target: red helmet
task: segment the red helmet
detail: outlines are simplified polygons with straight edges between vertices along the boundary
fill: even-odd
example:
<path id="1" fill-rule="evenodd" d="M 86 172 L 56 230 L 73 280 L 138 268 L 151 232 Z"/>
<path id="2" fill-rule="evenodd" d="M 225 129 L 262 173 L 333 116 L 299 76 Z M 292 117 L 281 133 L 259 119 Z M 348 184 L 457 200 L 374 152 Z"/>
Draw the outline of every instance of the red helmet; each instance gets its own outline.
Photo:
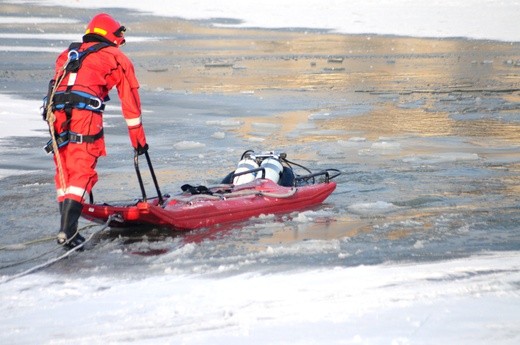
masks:
<path id="1" fill-rule="evenodd" d="M 105 13 L 101 13 L 93 17 L 87 27 L 85 34 L 95 34 L 101 36 L 105 38 L 109 41 L 113 43 L 118 47 L 121 45 L 125 44 L 125 41 L 123 33 L 126 31 L 126 27 L 119 25 L 121 24 L 109 15 Z"/>

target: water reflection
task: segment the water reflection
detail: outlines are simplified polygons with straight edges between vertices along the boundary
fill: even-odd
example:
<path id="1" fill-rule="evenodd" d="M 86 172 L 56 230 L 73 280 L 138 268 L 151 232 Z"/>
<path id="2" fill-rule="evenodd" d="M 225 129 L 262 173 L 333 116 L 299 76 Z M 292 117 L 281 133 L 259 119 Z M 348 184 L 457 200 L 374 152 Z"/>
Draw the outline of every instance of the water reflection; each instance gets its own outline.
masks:
<path id="1" fill-rule="evenodd" d="M 306 221 L 290 218 L 252 221 L 239 226 L 240 230 L 224 231 L 220 249 L 233 246 L 231 253 L 264 251 L 267 247 L 309 241 L 339 241 L 337 260 L 359 252 L 363 262 L 371 255 L 388 258 L 413 255 L 442 256 L 460 245 L 459 240 L 477 243 L 481 235 L 475 229 L 502 224 L 511 215 L 506 210 L 514 205 L 519 183 L 518 161 L 519 123 L 517 116 L 519 97 L 515 92 L 519 78 L 516 69 L 503 62 L 518 54 L 516 45 L 484 41 L 447 39 L 421 39 L 359 35 L 353 36 L 224 29 L 207 29 L 172 21 L 163 23 L 155 30 L 172 38 L 164 40 L 160 51 L 132 53 L 140 64 L 139 72 L 146 91 L 167 90 L 198 94 L 244 95 L 243 103 L 230 110 L 216 107 L 213 112 L 216 119 L 235 120 L 239 125 L 221 130 L 232 134 L 249 148 L 287 150 L 292 158 L 318 164 L 340 167 L 344 173 L 337 191 L 330 199 L 331 207 L 324 215 L 318 211 L 308 214 Z M 171 179 L 190 176 L 180 169 L 171 169 Z M 204 256 L 223 256 L 206 246 Z M 367 253 L 366 243 L 373 243 L 372 254 Z M 269 106 L 258 108 L 251 98 Z M 493 217 L 484 216 L 483 209 L 492 210 Z M 512 227 L 507 227 L 505 238 L 510 237 Z M 157 68 L 165 66 L 167 71 L 159 73 Z"/>

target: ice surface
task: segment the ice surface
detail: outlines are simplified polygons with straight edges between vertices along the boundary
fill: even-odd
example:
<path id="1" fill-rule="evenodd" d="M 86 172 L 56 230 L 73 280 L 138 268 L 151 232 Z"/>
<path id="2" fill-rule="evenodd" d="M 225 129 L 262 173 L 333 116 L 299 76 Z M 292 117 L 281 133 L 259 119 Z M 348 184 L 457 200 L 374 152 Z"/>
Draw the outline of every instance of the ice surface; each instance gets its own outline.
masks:
<path id="1" fill-rule="evenodd" d="M 80 41 L 82 37 L 82 33 L 78 34 L 56 33 L 0 33 L 0 39 L 23 40 L 40 40 L 63 41 Z M 127 40 L 129 43 L 134 42 L 156 41 L 162 39 L 159 37 L 130 36 Z M 63 51 L 64 47 L 61 47 L 59 52 Z M 11 47 L 14 49 L 19 45 Z"/>
<path id="2" fill-rule="evenodd" d="M 99 0 L 64 2 L 53 0 L 45 0 L 38 3 L 87 8 L 131 8 L 163 16 L 172 16 L 190 19 L 221 19 L 218 23 L 222 26 L 285 28 L 309 28 L 326 29 L 342 33 L 358 34 L 363 33 L 385 34 L 427 37 L 464 37 L 516 41 L 520 41 L 520 32 L 510 29 L 516 27 L 516 19 L 520 14 L 520 3 L 513 1 L 498 2 L 487 0 L 451 0 L 447 1 L 407 0 L 366 1 L 360 0 L 351 1 L 331 0 L 327 1 L 315 0 L 286 0 L 282 1 L 268 0 L 254 3 L 236 0 L 221 0 L 216 6 L 214 1 L 204 0 L 170 3 L 161 0 L 139 1 L 115 0 L 111 1 Z"/>
<path id="3" fill-rule="evenodd" d="M 16 16 L 6 16 L 0 15 L 0 24 L 37 24 L 60 23 L 76 23 L 80 21 L 68 18 L 48 17 L 34 17 L 28 16 L 24 17 Z"/>
<path id="4" fill-rule="evenodd" d="M 35 274 L 0 286 L 0 340 L 4 343 L 29 343 L 37 339 L 39 343 L 67 344 L 74 343 L 120 343 L 147 344 L 156 343 L 223 344 L 308 343 L 431 344 L 441 342 L 464 344 L 488 344 L 491 338 L 496 344 L 516 344 L 520 339 L 517 329 L 520 319 L 517 283 L 520 278 L 520 260 L 517 254 L 490 253 L 472 258 L 420 264 L 390 264 L 375 266 L 342 267 L 266 274 L 248 273 L 219 278 L 205 274 L 178 275 L 167 269 L 164 274 L 152 275 L 139 280 L 115 279 L 111 277 L 62 278 L 43 274 Z M 74 320 L 74 332 L 67 332 L 68 320 Z M 493 313 L 478 313 L 482 310 L 493 310 Z"/>
<path id="5" fill-rule="evenodd" d="M 56 53 L 60 53 L 64 50 L 61 48 L 48 47 L 28 46 L 24 46 L 20 45 L 16 46 L 8 46 L 0 45 L 0 52 L 43 52 Z"/>
<path id="6" fill-rule="evenodd" d="M 44 136 L 48 135 L 45 131 L 48 127 L 42 118 L 40 109 L 42 102 L 31 100 L 24 100 L 3 94 L 0 94 L 0 103 L 2 105 L 0 109 L 0 138 L 20 136 Z"/>

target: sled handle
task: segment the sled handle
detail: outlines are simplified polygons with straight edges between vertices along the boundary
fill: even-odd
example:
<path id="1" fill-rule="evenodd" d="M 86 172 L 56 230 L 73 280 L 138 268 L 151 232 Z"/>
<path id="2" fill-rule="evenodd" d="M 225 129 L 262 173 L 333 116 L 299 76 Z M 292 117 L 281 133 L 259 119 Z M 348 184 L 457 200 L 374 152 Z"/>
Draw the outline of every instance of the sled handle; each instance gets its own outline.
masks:
<path id="1" fill-rule="evenodd" d="M 152 165 L 150 157 L 148 151 L 145 151 L 145 155 L 152 179 L 154 183 L 154 185 L 156 189 L 159 202 L 160 205 L 162 205 L 164 201 L 163 198 L 162 194 L 160 190 L 156 176 Z"/>
<path id="2" fill-rule="evenodd" d="M 159 203 L 161 206 L 164 201 L 158 183 L 152 164 L 150 157 L 148 152 L 146 150 L 145 155 L 152 179 L 156 189 L 158 197 Z M 135 151 L 134 156 L 134 164 L 138 180 L 142 194 L 143 198 L 143 202 L 147 202 L 147 198 L 145 189 L 139 167 L 138 156 L 139 156 L 137 151 Z"/>
<path id="3" fill-rule="evenodd" d="M 143 202 L 147 202 L 145 201 L 147 200 L 146 193 L 143 182 L 139 167 L 138 158 L 138 154 L 137 149 L 134 154 L 134 165 L 136 172 L 136 173 L 140 187 L 142 194 L 143 198 Z"/>

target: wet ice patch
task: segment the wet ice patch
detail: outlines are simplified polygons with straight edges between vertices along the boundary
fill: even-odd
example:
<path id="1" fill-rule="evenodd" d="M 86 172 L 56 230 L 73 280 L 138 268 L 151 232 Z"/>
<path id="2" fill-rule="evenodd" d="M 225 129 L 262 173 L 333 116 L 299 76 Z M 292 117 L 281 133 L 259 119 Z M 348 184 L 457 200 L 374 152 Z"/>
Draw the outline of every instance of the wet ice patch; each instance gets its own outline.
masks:
<path id="1" fill-rule="evenodd" d="M 258 143 L 264 142 L 267 139 L 263 138 L 252 136 L 253 137 L 249 137 L 248 140 L 249 142 Z"/>
<path id="2" fill-rule="evenodd" d="M 211 137 L 217 139 L 224 139 L 226 135 L 225 136 L 225 132 L 216 132 L 212 134 Z"/>
<path id="3" fill-rule="evenodd" d="M 338 140 L 336 145 L 334 145 L 334 148 L 342 153 L 349 152 L 349 155 L 353 155 L 356 154 L 361 155 L 358 151 L 364 150 L 368 150 L 371 144 L 365 138 L 361 137 L 353 137 L 346 140 Z"/>
<path id="4" fill-rule="evenodd" d="M 27 171 L 16 169 L 0 169 L 0 179 L 2 179 L 9 176 L 18 175 L 30 174 L 31 173 L 38 172 L 36 171 Z"/>
<path id="5" fill-rule="evenodd" d="M 293 131 L 287 133 L 286 137 L 288 138 L 286 139 L 291 139 L 298 138 L 305 135 L 311 131 L 316 129 L 316 125 L 313 123 L 307 122 L 303 122 L 305 123 L 298 123 Z"/>
<path id="6" fill-rule="evenodd" d="M 474 153 L 450 152 L 444 153 L 428 155 L 424 155 L 416 156 L 416 155 L 403 158 L 402 161 L 406 163 L 417 164 L 433 164 L 446 163 L 460 161 L 469 161 L 478 160 L 479 158 L 478 154 Z"/>
<path id="7" fill-rule="evenodd" d="M 308 120 L 312 121 L 313 120 L 324 120 L 341 117 L 341 118 L 357 116 L 366 113 L 370 107 L 365 105 L 349 105 L 347 109 L 329 109 L 316 112 L 312 113 L 308 116 Z"/>
<path id="8" fill-rule="evenodd" d="M 312 222 L 312 217 L 308 217 L 310 216 L 304 212 L 300 213 L 299 213 L 293 220 L 300 223 L 305 223 Z"/>
<path id="9" fill-rule="evenodd" d="M 21 186 L 24 188 L 31 188 L 41 186 L 51 185 L 50 184 L 49 182 L 45 183 L 35 182 L 36 183 L 24 184 Z M 0 171 L 1 173 L 1 168 Z"/>
<path id="10" fill-rule="evenodd" d="M 397 150 L 401 148 L 401 147 L 400 143 L 390 142 L 383 141 L 381 142 L 377 142 L 373 144 L 372 145 L 372 149 L 383 150 Z"/>
<path id="11" fill-rule="evenodd" d="M 233 120 L 208 120 L 210 121 L 206 121 L 206 125 L 211 126 L 218 126 L 220 127 L 231 128 L 239 127 L 243 124 L 242 123 L 241 121 Z"/>
<path id="12" fill-rule="evenodd" d="M 316 211 L 312 210 L 310 211 L 296 212 L 296 216 L 292 217 L 292 220 L 298 223 L 324 222 L 325 221 L 330 220 L 331 217 L 333 217 L 333 213 L 329 210 L 320 210 Z"/>
<path id="13" fill-rule="evenodd" d="M 282 126 L 280 124 L 270 123 L 263 123 L 256 122 L 252 123 L 252 125 L 253 128 L 265 130 L 269 130 L 273 131 L 278 129 Z"/>
<path id="14" fill-rule="evenodd" d="M 338 144 L 339 144 L 342 146 L 350 146 L 354 144 L 364 143 L 367 141 L 366 138 L 362 137 L 352 137 L 347 140 L 348 141 L 342 140 L 338 140 Z"/>
<path id="15" fill-rule="evenodd" d="M 275 218 L 274 214 L 260 214 L 256 219 L 263 221 L 271 221 L 275 219 Z M 260 226 L 265 226 L 267 225 L 262 223 Z M 258 224 L 255 224 L 255 226 L 258 226 Z"/>
<path id="16" fill-rule="evenodd" d="M 386 202 L 382 201 L 377 201 L 375 202 L 359 203 L 353 204 L 347 207 L 348 211 L 355 214 L 366 216 L 379 215 L 388 213 L 393 212 L 401 208 L 391 203 Z"/>
<path id="17" fill-rule="evenodd" d="M 418 240 L 414 243 L 413 247 L 416 249 L 423 249 L 424 247 L 424 243 L 426 242 L 422 240 Z"/>
<path id="18" fill-rule="evenodd" d="M 417 100 L 409 102 L 401 102 L 396 105 L 398 108 L 405 109 L 418 109 L 424 107 L 425 103 L 425 100 L 423 99 L 419 99 L 421 100 Z"/>
<path id="19" fill-rule="evenodd" d="M 376 142 L 371 144 L 370 148 L 362 149 L 358 150 L 358 154 L 362 156 L 364 155 L 368 156 L 377 155 L 391 155 L 398 154 L 401 150 L 401 144 L 397 142 L 383 141 L 379 141 L 381 142 Z"/>
<path id="20" fill-rule="evenodd" d="M 173 145 L 175 149 L 180 150 L 190 150 L 202 148 L 206 147 L 207 146 L 203 143 L 192 141 L 182 141 Z"/>
<path id="21" fill-rule="evenodd" d="M 289 246 L 288 245 L 272 246 L 268 246 L 265 251 L 262 255 L 274 256 L 291 255 L 295 255 L 322 254 L 326 252 L 331 252 L 335 253 L 340 252 L 340 246 L 341 242 L 338 240 L 309 240 L 307 241 L 298 242 Z"/>
<path id="22" fill-rule="evenodd" d="M 252 131 L 248 134 L 252 137 L 263 137 L 271 135 L 275 132 L 278 131 L 281 126 L 280 124 L 272 123 L 265 123 L 255 122 L 251 124 Z"/>
<path id="23" fill-rule="evenodd" d="M 504 112 L 513 108 L 513 109 L 518 105 L 507 103 L 503 105 L 490 105 L 488 110 L 484 112 L 466 112 L 449 114 L 451 118 L 458 121 L 468 121 L 491 120 L 497 120 L 498 123 L 494 125 L 499 125 L 501 123 L 516 123 L 520 122 L 519 113 L 515 112 L 508 113 Z M 503 100 L 495 101 L 500 104 Z"/>
<path id="24" fill-rule="evenodd" d="M 330 118 L 331 114 L 330 112 L 316 112 L 318 113 L 313 113 L 308 116 L 308 119 L 311 120 L 319 120 L 326 119 Z"/>

